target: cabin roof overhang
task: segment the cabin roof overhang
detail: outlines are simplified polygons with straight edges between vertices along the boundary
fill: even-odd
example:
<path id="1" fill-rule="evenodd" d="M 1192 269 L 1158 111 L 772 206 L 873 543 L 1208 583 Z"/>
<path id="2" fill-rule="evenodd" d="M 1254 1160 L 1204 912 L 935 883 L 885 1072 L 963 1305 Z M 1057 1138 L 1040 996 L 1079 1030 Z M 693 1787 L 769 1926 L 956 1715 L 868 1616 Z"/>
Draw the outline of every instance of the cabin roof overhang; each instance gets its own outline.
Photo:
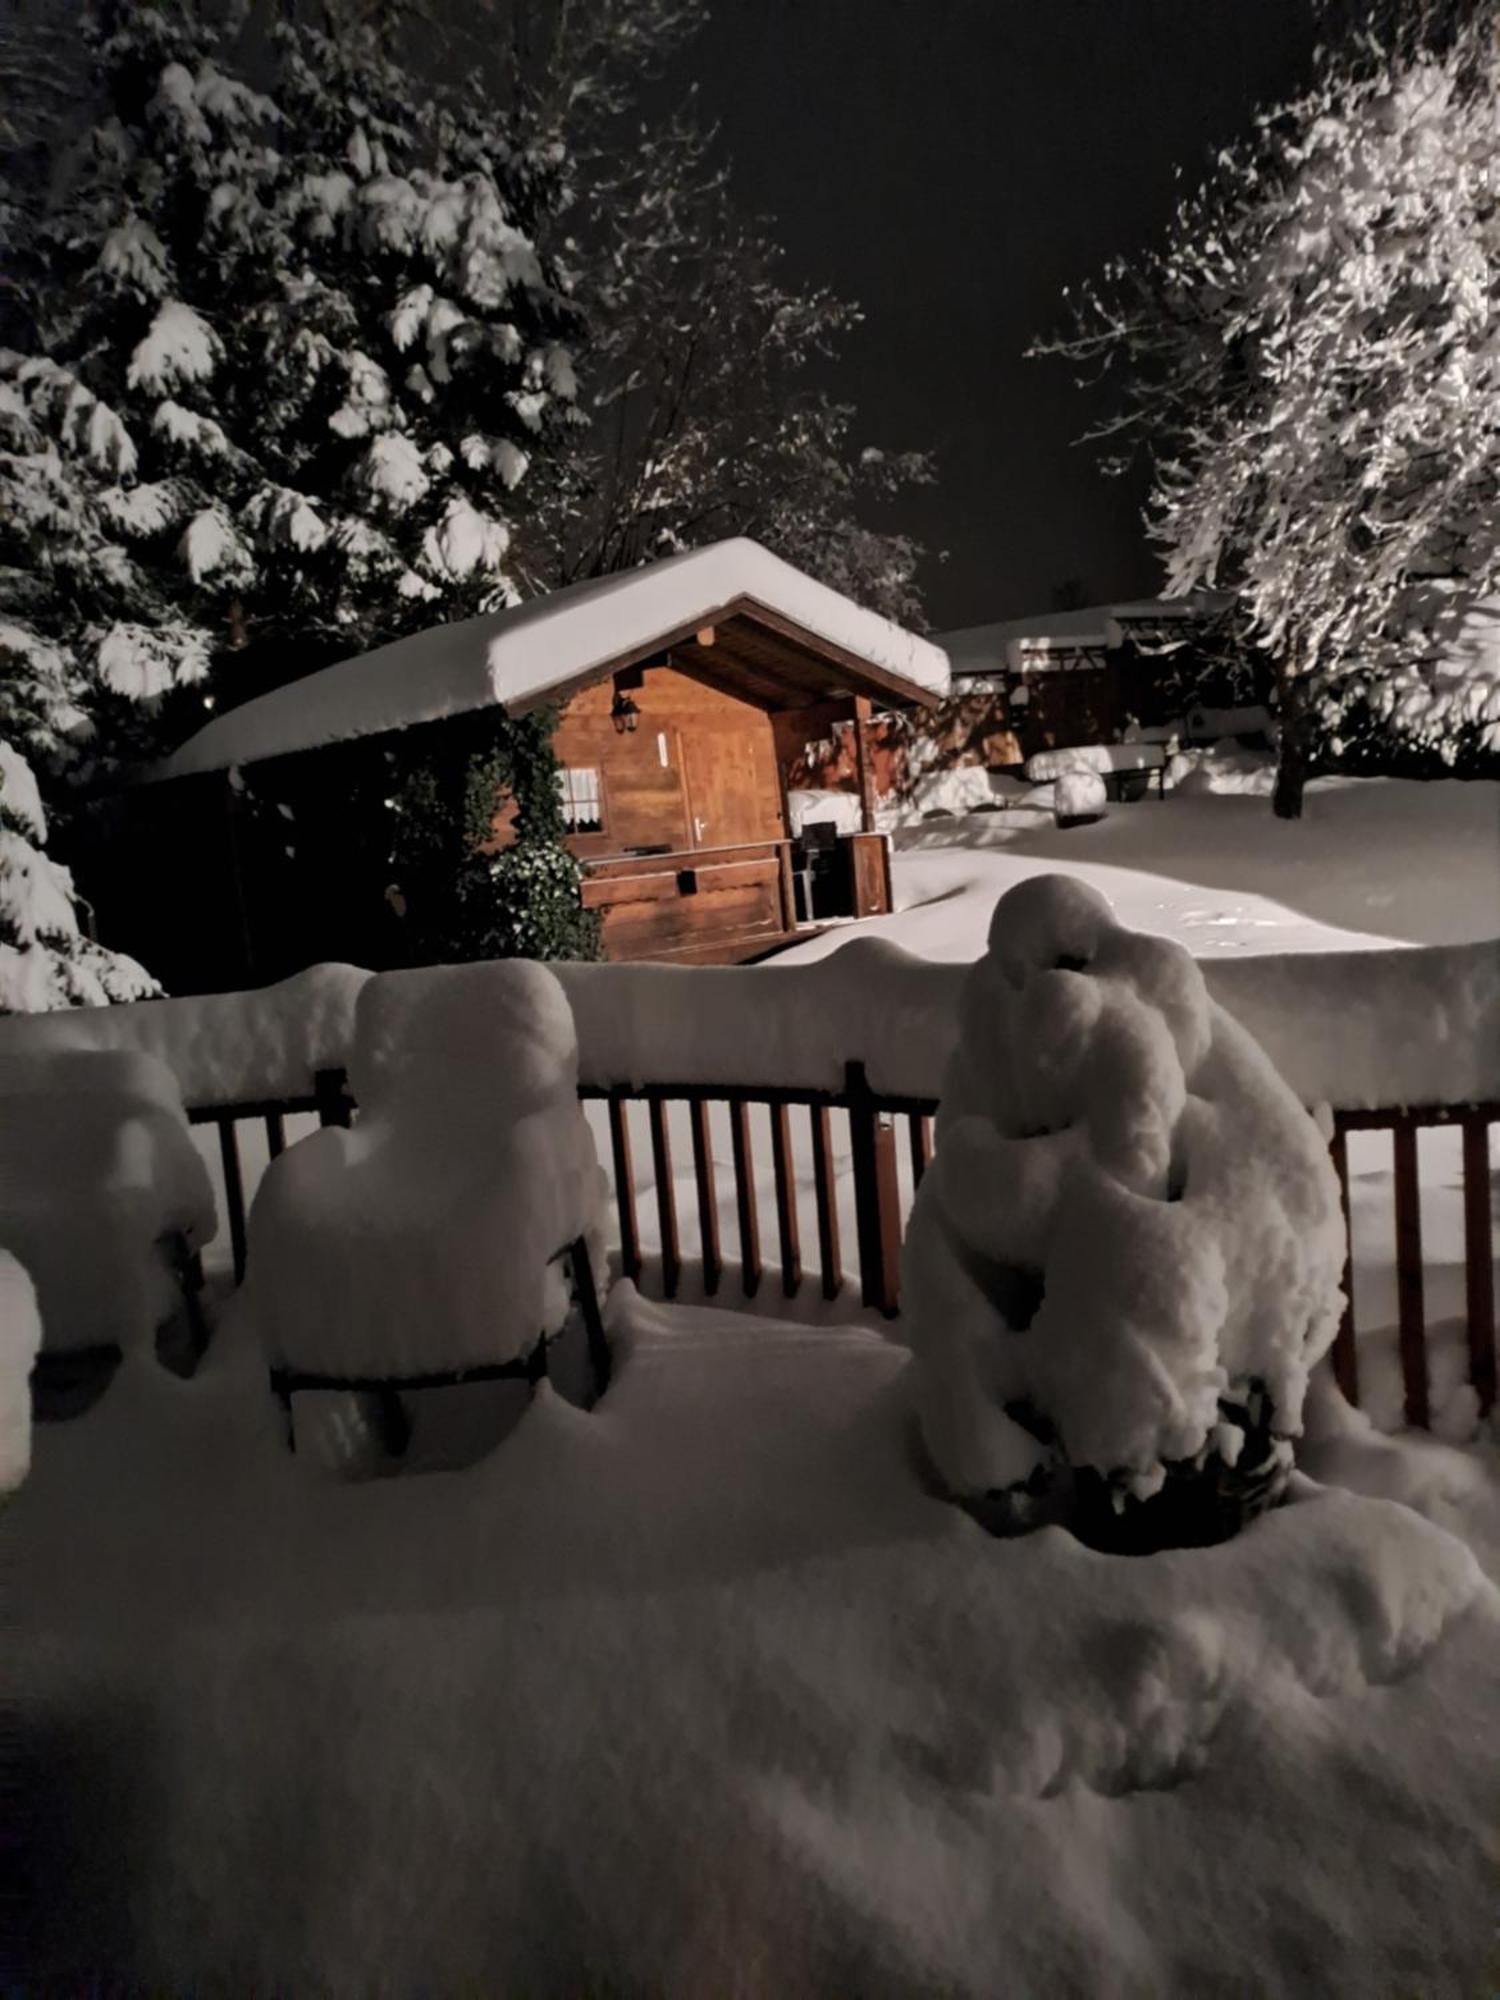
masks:
<path id="1" fill-rule="evenodd" d="M 934 706 L 949 693 L 948 658 L 942 649 L 843 597 L 750 541 L 730 541 L 644 566 L 627 574 L 589 580 L 502 612 L 418 633 L 278 688 L 216 718 L 149 775 L 159 779 L 219 770 L 498 707 L 515 716 L 566 699 L 616 674 L 667 665 L 768 711 L 805 708 L 839 697 L 864 698 L 883 707 Z"/>
<path id="2" fill-rule="evenodd" d="M 798 625 L 770 607 L 741 596 L 544 691 L 508 705 L 512 713 L 521 714 L 546 703 L 563 701 L 605 680 L 629 672 L 666 666 L 770 712 L 801 709 L 839 698 L 865 697 L 886 707 L 936 707 L 943 696 Z"/>

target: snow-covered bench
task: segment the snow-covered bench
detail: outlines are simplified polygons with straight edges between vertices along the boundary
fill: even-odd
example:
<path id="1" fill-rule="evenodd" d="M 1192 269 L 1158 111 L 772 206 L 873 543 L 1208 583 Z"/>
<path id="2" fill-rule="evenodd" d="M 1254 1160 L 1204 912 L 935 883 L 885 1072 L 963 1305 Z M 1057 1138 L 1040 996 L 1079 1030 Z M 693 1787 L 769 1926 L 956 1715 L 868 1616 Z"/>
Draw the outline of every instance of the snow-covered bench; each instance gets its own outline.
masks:
<path id="1" fill-rule="evenodd" d="M 358 999 L 350 1072 L 361 1114 L 351 1129 L 328 1126 L 283 1153 L 266 1172 L 250 1217 L 247 1296 L 270 1362 L 273 1386 L 286 1405 L 299 1390 L 341 1389 L 390 1397 L 462 1380 L 515 1378 L 531 1385 L 549 1371 L 548 1344 L 563 1330 L 575 1291 L 583 1312 L 596 1393 L 607 1367 L 593 1278 L 607 1187 L 577 1095 L 577 1042 L 570 1007 L 553 973 L 527 960 L 392 973 L 370 981 Z"/>
<path id="2" fill-rule="evenodd" d="M 1158 793 L 1162 793 L 1165 771 L 1169 761 L 1166 743 L 1138 741 L 1125 743 L 1083 745 L 1037 752 L 1025 764 L 1025 777 L 1033 784 L 1052 783 L 1066 778 L 1094 775 L 1119 788 L 1120 777 L 1133 773 L 1156 774 Z"/>

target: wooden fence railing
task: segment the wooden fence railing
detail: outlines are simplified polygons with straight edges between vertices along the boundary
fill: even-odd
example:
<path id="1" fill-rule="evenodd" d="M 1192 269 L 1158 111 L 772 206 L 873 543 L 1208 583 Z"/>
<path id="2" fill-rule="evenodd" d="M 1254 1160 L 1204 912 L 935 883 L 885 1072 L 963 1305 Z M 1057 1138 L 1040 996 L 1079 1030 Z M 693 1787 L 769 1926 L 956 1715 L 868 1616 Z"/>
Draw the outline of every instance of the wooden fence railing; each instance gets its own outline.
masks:
<path id="1" fill-rule="evenodd" d="M 1426 1428 L 1430 1419 L 1417 1132 L 1424 1128 L 1460 1126 L 1462 1135 L 1465 1295 L 1469 1373 L 1483 1415 L 1494 1406 L 1496 1394 L 1495 1297 L 1488 1128 L 1500 1120 L 1500 1102 L 1463 1106 L 1428 1106 L 1336 1112 L 1330 1151 L 1340 1184 L 1346 1233 L 1345 1313 L 1333 1354 L 1336 1376 L 1349 1401 L 1358 1404 L 1359 1390 L 1354 1318 L 1347 1134 L 1353 1131 L 1389 1131 L 1393 1137 L 1398 1333 L 1405 1411 L 1409 1424 Z"/>
<path id="2" fill-rule="evenodd" d="M 899 1311 L 899 1263 L 906 1212 L 898 1160 L 904 1139 L 913 1191 L 931 1161 L 936 1100 L 882 1095 L 870 1088 L 863 1063 L 850 1062 L 841 1090 L 659 1083 L 637 1086 L 581 1086 L 579 1096 L 607 1106 L 621 1272 L 639 1284 L 645 1275 L 629 1104 L 646 1107 L 663 1295 L 677 1296 L 684 1266 L 669 1106 L 685 1105 L 693 1164 L 694 1222 L 706 1295 L 718 1294 L 729 1270 L 720 1234 L 719 1173 L 708 1111 L 714 1104 L 727 1107 L 739 1289 L 754 1298 L 766 1274 L 750 1111 L 763 1109 L 769 1121 L 777 1273 L 784 1296 L 797 1297 L 805 1278 L 793 1120 L 806 1118 L 820 1288 L 825 1299 L 836 1297 L 844 1281 L 831 1117 L 839 1111 L 847 1120 L 859 1280 L 863 1304 L 892 1317 Z M 1429 1424 L 1429 1399 L 1417 1134 L 1424 1128 L 1459 1126 L 1462 1136 L 1465 1290 L 1469 1372 L 1483 1414 L 1496 1400 L 1495 1297 L 1488 1128 L 1500 1121 L 1500 1101 L 1480 1104 L 1336 1112 L 1330 1150 L 1342 1193 L 1346 1233 L 1345 1312 L 1332 1354 L 1337 1379 L 1352 1403 L 1360 1400 L 1353 1296 L 1347 1135 L 1354 1131 L 1390 1131 L 1393 1143 L 1399 1349 L 1407 1420 L 1418 1427 Z M 191 1121 L 217 1126 L 235 1279 L 244 1277 L 246 1213 L 237 1127 L 261 1119 L 271 1157 L 283 1150 L 285 1117 L 315 1112 L 322 1125 L 348 1125 L 355 1107 L 341 1069 L 318 1072 L 313 1094 L 276 1101 L 192 1108 Z"/>
<path id="3" fill-rule="evenodd" d="M 893 1317 L 899 1309 L 899 1262 L 904 1219 L 897 1166 L 898 1120 L 905 1124 L 914 1187 L 931 1159 L 934 1100 L 884 1096 L 870 1089 L 862 1063 L 850 1062 L 843 1090 L 665 1084 L 580 1088 L 580 1097 L 607 1103 L 623 1274 L 639 1283 L 643 1269 L 627 1103 L 644 1102 L 648 1108 L 663 1292 L 675 1297 L 683 1268 L 667 1106 L 685 1104 L 690 1124 L 698 1230 L 705 1293 L 716 1295 L 725 1274 L 719 1227 L 717 1166 L 712 1149 L 708 1111 L 712 1103 L 728 1106 L 741 1290 L 753 1298 L 763 1279 L 763 1259 L 750 1110 L 762 1106 L 769 1116 L 778 1263 L 783 1294 L 796 1297 L 804 1277 L 793 1144 L 792 1115 L 806 1114 L 822 1296 L 835 1298 L 844 1282 L 830 1113 L 842 1111 L 848 1122 L 859 1277 L 863 1303 Z"/>

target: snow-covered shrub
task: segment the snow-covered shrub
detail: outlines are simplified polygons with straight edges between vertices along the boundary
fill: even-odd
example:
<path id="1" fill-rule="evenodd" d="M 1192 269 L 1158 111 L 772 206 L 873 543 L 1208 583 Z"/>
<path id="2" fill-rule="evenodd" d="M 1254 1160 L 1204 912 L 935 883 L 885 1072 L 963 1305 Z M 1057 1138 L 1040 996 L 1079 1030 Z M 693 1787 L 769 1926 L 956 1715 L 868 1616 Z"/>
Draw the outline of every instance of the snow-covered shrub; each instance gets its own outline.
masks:
<path id="1" fill-rule="evenodd" d="M 569 1003 L 554 975 L 540 964 L 514 960 L 392 973 L 371 980 L 359 995 L 350 1077 L 362 1113 L 352 1130 L 324 1129 L 289 1149 L 269 1167 L 250 1216 L 247 1297 L 273 1362 L 299 1372 L 387 1380 L 515 1362 L 564 1325 L 569 1289 L 557 1254 L 582 1235 L 601 1259 L 606 1182 L 577 1095 L 577 1042 Z"/>
<path id="2" fill-rule="evenodd" d="M 41 1345 L 42 1327 L 35 1289 L 23 1265 L 8 1251 L 0 1247 L 0 1495 L 12 1490 L 24 1480 L 30 1464 L 31 1424 L 30 1372 Z"/>
<path id="3" fill-rule="evenodd" d="M 1096 773 L 1070 770 L 1058 776 L 1054 782 L 1053 809 L 1058 822 L 1102 817 L 1106 810 L 1106 792 L 1104 779 Z"/>
<path id="4" fill-rule="evenodd" d="M 36 1289 L 48 1352 L 145 1345 L 180 1305 L 180 1279 L 163 1241 L 176 1237 L 192 1250 L 212 1240 L 217 1220 L 206 1170 L 191 1137 L 176 1080 L 164 1063 L 149 1055 L 117 1049 L 0 1056 L 0 1245 L 22 1261 Z"/>
<path id="5" fill-rule="evenodd" d="M 1277 771 L 1273 754 L 1243 747 L 1232 740 L 1198 748 L 1181 749 L 1167 762 L 1166 787 L 1188 796 L 1221 795 L 1271 796 Z"/>
<path id="6" fill-rule="evenodd" d="M 1310 1371 L 1339 1325 L 1343 1239 L 1337 1186 L 1321 1134 L 1257 1045 L 1207 994 L 1200 969 L 1178 944 L 1123 929 L 1097 891 L 1071 878 L 1045 875 L 1021 883 L 997 903 L 987 949 L 964 983 L 957 1044 L 943 1083 L 934 1165 L 919 1189 L 905 1248 L 903 1287 L 927 1450 L 947 1489 L 1009 1526 L 1062 1512 L 1102 1544 L 1217 1538 L 1284 1484 Z"/>

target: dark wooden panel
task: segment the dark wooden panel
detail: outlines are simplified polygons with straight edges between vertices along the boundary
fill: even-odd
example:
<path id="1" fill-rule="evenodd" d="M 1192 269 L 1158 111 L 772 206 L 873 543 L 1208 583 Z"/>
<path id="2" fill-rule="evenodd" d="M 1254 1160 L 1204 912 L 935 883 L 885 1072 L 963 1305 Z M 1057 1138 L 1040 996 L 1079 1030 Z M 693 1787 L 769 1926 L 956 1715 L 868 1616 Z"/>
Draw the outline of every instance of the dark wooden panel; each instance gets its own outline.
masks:
<path id="1" fill-rule="evenodd" d="M 1426 1366 L 1424 1284 L 1417 1154 L 1417 1128 L 1410 1118 L 1401 1118 L 1394 1125 L 1395 1206 L 1399 1339 L 1407 1422 L 1424 1429 L 1429 1421 L 1428 1379 Z"/>
<path id="2" fill-rule="evenodd" d="M 830 1111 L 825 1104 L 810 1107 L 815 1197 L 823 1296 L 830 1300 L 836 1297 L 842 1285 L 838 1214 L 830 1126 Z"/>
<path id="3" fill-rule="evenodd" d="M 715 1178 L 708 1105 L 705 1099 L 696 1096 L 689 1100 L 694 1158 L 700 1241 L 706 1294 L 712 1296 L 717 1292 L 722 1272 Z"/>
<path id="4" fill-rule="evenodd" d="M 616 1098 L 610 1098 L 609 1115 L 617 1208 L 621 1237 L 621 1267 L 623 1276 L 638 1284 L 642 1266 L 639 1232 L 635 1203 L 632 1151 L 626 1104 Z"/>
<path id="5" fill-rule="evenodd" d="M 217 1119 L 223 1177 L 230 1230 L 234 1277 L 237 1284 L 243 1281 L 246 1265 L 246 1221 L 236 1119 L 230 1114 Z"/>
<path id="6" fill-rule="evenodd" d="M 654 1097 L 648 1105 L 660 1236 L 664 1294 L 669 1299 L 675 1297 L 679 1284 L 681 1264 L 670 1141 L 666 1101 Z"/>
<path id="7" fill-rule="evenodd" d="M 892 907 L 888 851 L 884 835 L 861 833 L 848 836 L 852 857 L 856 916 L 862 917 L 889 913 Z"/>
<path id="8" fill-rule="evenodd" d="M 901 1221 L 894 1126 L 884 1106 L 879 1106 L 867 1082 L 863 1062 L 846 1064 L 846 1081 L 863 1304 L 877 1308 L 890 1318 L 898 1309 Z"/>
<path id="9" fill-rule="evenodd" d="M 762 1274 L 757 1205 L 749 1124 L 749 1107 L 744 1101 L 737 1101 L 730 1105 L 732 1151 L 741 1255 L 742 1288 L 746 1296 L 754 1296 L 758 1290 Z"/>
<path id="10" fill-rule="evenodd" d="M 1344 1308 L 1332 1355 L 1334 1374 L 1341 1390 L 1351 1403 L 1358 1405 L 1359 1387 L 1353 1304 L 1352 1239 L 1346 1138 L 1342 1130 L 1337 1130 L 1330 1144 L 1330 1152 L 1339 1183 L 1345 1246 L 1343 1273 Z"/>
<path id="11" fill-rule="evenodd" d="M 1471 1381 L 1475 1387 L 1482 1413 L 1488 1413 L 1496 1399 L 1495 1298 L 1488 1123 L 1482 1111 L 1466 1115 L 1463 1126 L 1463 1154 L 1467 1323 Z"/>
<path id="12" fill-rule="evenodd" d="M 770 1106 L 775 1192 L 783 1290 L 785 1296 L 794 1297 L 800 1287 L 801 1275 L 800 1246 L 795 1180 L 790 1139 L 790 1115 L 788 1106 L 784 1103 Z"/>

